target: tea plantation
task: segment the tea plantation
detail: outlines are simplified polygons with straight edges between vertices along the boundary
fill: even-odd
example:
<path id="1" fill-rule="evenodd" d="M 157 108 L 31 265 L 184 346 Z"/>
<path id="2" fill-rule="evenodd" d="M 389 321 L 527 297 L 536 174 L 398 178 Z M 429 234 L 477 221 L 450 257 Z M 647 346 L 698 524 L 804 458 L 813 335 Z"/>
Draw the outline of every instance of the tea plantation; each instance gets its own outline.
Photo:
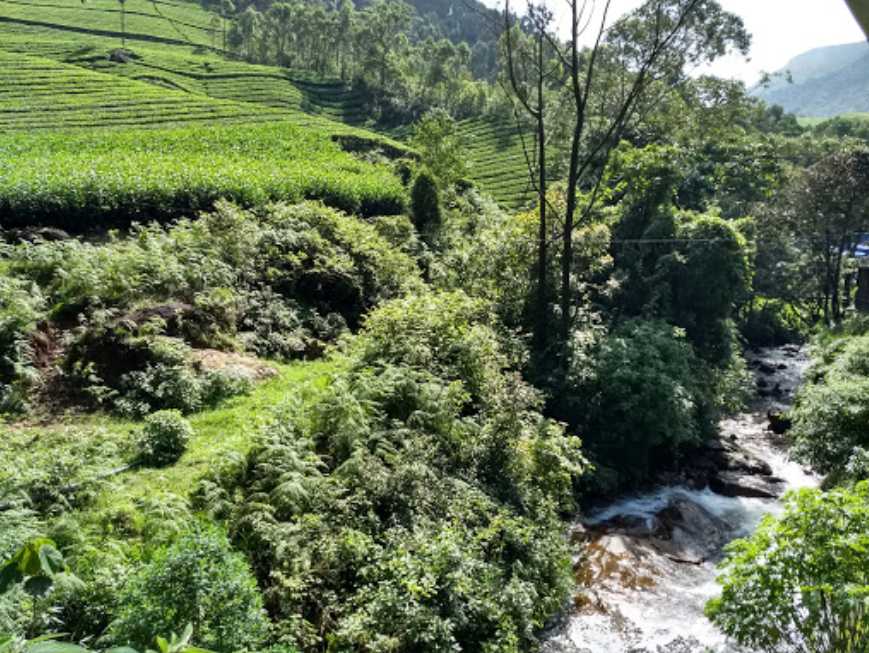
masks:
<path id="1" fill-rule="evenodd" d="M 222 32 L 219 20 L 194 2 L 129 0 L 125 3 L 127 56 L 113 59 L 108 55 L 121 46 L 120 11 L 116 0 L 60 3 L 31 0 L 0 0 L 0 133 L 13 130 L 49 130 L 85 127 L 156 127 L 170 125 L 287 121 L 332 132 L 344 131 L 346 125 L 378 129 L 367 114 L 360 95 L 339 80 L 314 78 L 309 72 L 234 61 L 221 55 Z M 475 118 L 459 125 L 467 141 L 470 178 L 506 208 L 521 208 L 529 198 L 525 159 L 511 120 Z"/>

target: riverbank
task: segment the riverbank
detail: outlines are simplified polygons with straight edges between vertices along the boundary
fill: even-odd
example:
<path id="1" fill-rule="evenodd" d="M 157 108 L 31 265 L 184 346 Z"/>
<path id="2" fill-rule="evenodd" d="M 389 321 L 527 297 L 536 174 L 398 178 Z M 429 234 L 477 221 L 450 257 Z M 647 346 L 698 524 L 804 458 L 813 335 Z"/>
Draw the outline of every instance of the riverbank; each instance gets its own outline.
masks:
<path id="1" fill-rule="evenodd" d="M 750 352 L 748 362 L 755 375 L 756 396 L 744 413 L 721 420 L 718 437 L 690 458 L 680 474 L 652 491 L 619 499 L 592 511 L 573 527 L 573 538 L 577 546 L 576 572 L 578 588 L 573 610 L 548 637 L 543 649 L 548 653 L 727 653 L 738 651 L 703 615 L 703 606 L 717 593 L 716 566 L 728 541 L 750 534 L 765 515 L 781 510 L 780 496 L 790 489 L 817 485 L 818 479 L 788 457 L 785 439 L 774 431 L 782 429 L 775 418 L 789 407 L 809 363 L 805 352 L 793 346 Z"/>

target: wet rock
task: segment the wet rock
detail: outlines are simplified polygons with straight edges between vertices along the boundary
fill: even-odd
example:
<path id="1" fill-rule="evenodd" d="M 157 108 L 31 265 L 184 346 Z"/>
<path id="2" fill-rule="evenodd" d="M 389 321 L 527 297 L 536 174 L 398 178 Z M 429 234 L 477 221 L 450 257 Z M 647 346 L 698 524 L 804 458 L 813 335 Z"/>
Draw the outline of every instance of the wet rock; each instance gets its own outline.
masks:
<path id="1" fill-rule="evenodd" d="M 768 430 L 778 435 L 782 435 L 788 432 L 792 427 L 792 421 L 786 414 L 781 411 L 775 411 L 771 410 L 767 412 L 767 418 L 769 423 Z"/>
<path id="2" fill-rule="evenodd" d="M 648 537 L 659 531 L 661 524 L 656 518 L 650 518 L 638 515 L 619 515 L 597 526 L 597 529 L 605 532 L 622 534 L 633 537 Z"/>
<path id="3" fill-rule="evenodd" d="M 757 387 L 763 389 L 767 388 L 770 384 L 764 379 L 758 379 L 756 383 Z"/>
<path id="4" fill-rule="evenodd" d="M 661 526 L 656 537 L 652 539 L 653 546 L 672 561 L 681 564 L 699 564 L 716 555 L 729 539 L 731 529 L 728 523 L 688 497 L 675 497 L 668 503 L 667 507 L 656 515 Z"/>
<path id="5" fill-rule="evenodd" d="M 587 528 L 581 523 L 576 523 L 571 529 L 570 537 L 570 541 L 574 543 L 581 543 L 586 541 L 589 537 L 589 532 Z"/>
<path id="6" fill-rule="evenodd" d="M 774 375 L 776 372 L 776 367 L 772 364 L 765 361 L 761 361 L 758 366 L 758 371 L 765 375 L 770 376 Z"/>
<path id="7" fill-rule="evenodd" d="M 783 494 L 785 484 L 783 480 L 771 476 L 760 476 L 744 475 L 737 472 L 723 471 L 715 475 L 710 481 L 710 488 L 715 492 L 724 496 L 731 497 L 759 498 L 770 499 L 777 498 Z"/>
<path id="8" fill-rule="evenodd" d="M 788 369 L 788 365 L 785 363 L 780 363 L 777 367 L 777 369 L 781 371 L 786 370 Z"/>

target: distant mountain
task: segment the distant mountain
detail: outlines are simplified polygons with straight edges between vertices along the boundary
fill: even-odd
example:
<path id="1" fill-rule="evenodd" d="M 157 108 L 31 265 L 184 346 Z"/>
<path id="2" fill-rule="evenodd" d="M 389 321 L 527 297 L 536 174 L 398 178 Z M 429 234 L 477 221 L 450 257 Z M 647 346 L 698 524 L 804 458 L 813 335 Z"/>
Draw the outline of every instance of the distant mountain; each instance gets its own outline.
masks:
<path id="1" fill-rule="evenodd" d="M 757 87 L 751 92 L 771 104 L 777 104 L 800 116 L 830 117 L 844 113 L 859 112 L 869 112 L 869 42 L 855 43 L 814 49 L 794 58 L 780 72 L 783 76 L 776 79 L 767 88 Z M 793 83 L 785 80 L 788 73 Z"/>

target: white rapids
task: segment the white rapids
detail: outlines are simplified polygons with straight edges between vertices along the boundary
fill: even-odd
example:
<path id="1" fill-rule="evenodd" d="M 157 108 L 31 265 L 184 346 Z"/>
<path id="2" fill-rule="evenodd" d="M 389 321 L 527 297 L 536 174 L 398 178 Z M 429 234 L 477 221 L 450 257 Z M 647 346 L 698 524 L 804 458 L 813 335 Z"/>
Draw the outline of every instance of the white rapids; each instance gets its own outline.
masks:
<path id="1" fill-rule="evenodd" d="M 658 515 L 675 501 L 694 505 L 699 514 L 717 525 L 720 544 L 751 533 L 765 515 L 778 513 L 782 508 L 781 500 L 722 496 L 710 490 L 669 485 L 641 495 L 622 498 L 584 517 L 580 531 L 618 519 L 639 531 L 634 537 L 631 528 L 612 534 L 597 535 L 579 547 L 577 554 L 578 586 L 575 606 L 563 621 L 546 635 L 543 650 L 547 653 L 745 653 L 710 623 L 702 611 L 706 602 L 717 594 L 716 567 L 722 552 L 717 540 L 712 555 L 694 560 L 681 560 L 656 547 L 648 535 Z M 787 489 L 816 486 L 819 480 L 789 458 L 786 451 L 766 429 L 767 410 L 786 408 L 808 364 L 804 352 L 790 348 L 763 350 L 757 357 L 769 366 L 761 384 L 776 389 L 775 396 L 759 397 L 747 412 L 720 422 L 722 436 L 735 436 L 740 447 L 769 464 L 775 476 L 783 480 Z"/>

